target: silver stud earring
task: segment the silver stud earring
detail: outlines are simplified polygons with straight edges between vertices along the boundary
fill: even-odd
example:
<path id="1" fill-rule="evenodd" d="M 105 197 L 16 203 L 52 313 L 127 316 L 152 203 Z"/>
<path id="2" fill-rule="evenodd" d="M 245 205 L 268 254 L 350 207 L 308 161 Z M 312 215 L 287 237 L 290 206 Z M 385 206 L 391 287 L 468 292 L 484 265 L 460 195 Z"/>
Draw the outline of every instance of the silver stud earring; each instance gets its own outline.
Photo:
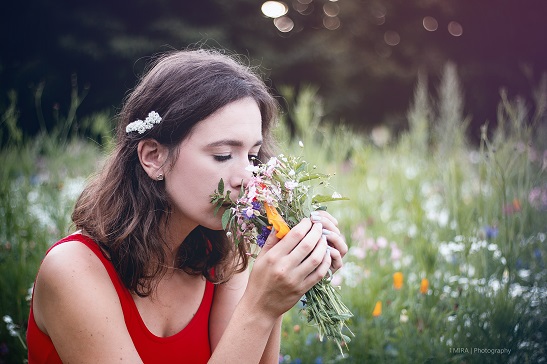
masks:
<path id="1" fill-rule="evenodd" d="M 156 178 L 159 182 L 160 181 L 164 180 L 164 175 L 162 174 L 158 174 Z"/>

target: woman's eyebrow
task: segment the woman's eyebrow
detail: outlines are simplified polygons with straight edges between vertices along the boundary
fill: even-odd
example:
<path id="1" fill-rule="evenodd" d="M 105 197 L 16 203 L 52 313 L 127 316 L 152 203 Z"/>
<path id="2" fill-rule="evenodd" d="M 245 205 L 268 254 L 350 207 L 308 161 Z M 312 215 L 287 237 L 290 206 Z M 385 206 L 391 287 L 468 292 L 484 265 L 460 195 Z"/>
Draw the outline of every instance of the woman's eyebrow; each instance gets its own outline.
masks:
<path id="1" fill-rule="evenodd" d="M 216 141 L 206 145 L 207 148 L 213 148 L 223 146 L 228 146 L 241 147 L 245 146 L 243 142 L 239 140 L 228 139 L 224 139 L 222 140 Z M 261 146 L 263 142 L 262 140 L 258 140 L 253 146 L 254 147 Z"/>

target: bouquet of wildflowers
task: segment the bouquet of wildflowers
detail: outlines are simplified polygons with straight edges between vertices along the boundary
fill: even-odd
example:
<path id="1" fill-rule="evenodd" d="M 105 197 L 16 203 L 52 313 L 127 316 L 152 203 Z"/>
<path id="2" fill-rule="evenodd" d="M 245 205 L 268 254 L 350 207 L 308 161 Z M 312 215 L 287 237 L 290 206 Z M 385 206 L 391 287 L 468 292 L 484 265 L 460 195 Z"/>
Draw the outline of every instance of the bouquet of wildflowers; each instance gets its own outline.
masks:
<path id="1" fill-rule="evenodd" d="M 266 163 L 247 167 L 253 172 L 253 176 L 246 186 L 242 186 L 238 199 L 234 203 L 230 197 L 230 191 L 224 192 L 224 182 L 220 180 L 217 190 L 211 196 L 211 202 L 216 205 L 215 214 L 222 207 L 228 207 L 221 218 L 223 227 L 236 244 L 245 242 L 261 248 L 264 244 L 273 226 L 278 238 L 282 238 L 287 232 L 304 218 L 309 217 L 312 211 L 324 209 L 323 203 L 333 201 L 346 199 L 338 194 L 324 195 L 315 193 L 316 188 L 326 187 L 330 176 L 315 172 L 315 165 L 311 171 L 307 162 L 298 157 L 280 155 L 272 158 Z M 342 333 L 348 319 L 354 316 L 341 300 L 339 294 L 331 284 L 330 276 L 324 278 L 308 291 L 302 299 L 304 314 L 310 324 L 317 326 L 321 341 L 324 336 L 335 341 L 342 354 L 342 344 L 346 345 L 351 339 Z"/>

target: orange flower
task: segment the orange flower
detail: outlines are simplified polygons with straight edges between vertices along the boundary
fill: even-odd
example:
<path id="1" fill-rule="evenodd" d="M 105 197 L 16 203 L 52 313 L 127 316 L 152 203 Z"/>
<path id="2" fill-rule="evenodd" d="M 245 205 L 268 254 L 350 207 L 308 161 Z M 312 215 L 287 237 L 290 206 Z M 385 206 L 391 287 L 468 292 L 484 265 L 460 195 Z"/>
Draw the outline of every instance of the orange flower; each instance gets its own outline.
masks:
<path id="1" fill-rule="evenodd" d="M 427 278 L 423 278 L 421 281 L 420 288 L 420 293 L 425 294 L 428 292 L 429 283 Z"/>
<path id="2" fill-rule="evenodd" d="M 377 301 L 374 308 L 373 313 L 372 312 L 373 317 L 377 317 L 381 315 L 382 311 L 382 303 L 381 301 Z"/>
<path id="3" fill-rule="evenodd" d="M 393 274 L 393 285 L 396 290 L 400 290 L 403 285 L 403 275 L 401 272 L 397 272 Z"/>
<path id="4" fill-rule="evenodd" d="M 268 220 L 268 223 L 272 224 L 276 232 L 276 237 L 280 239 L 284 237 L 290 230 L 289 226 L 288 226 L 284 220 L 278 212 L 276 208 L 266 203 L 264 205 Z"/>
<path id="5" fill-rule="evenodd" d="M 513 207 L 516 212 L 517 210 L 517 212 L 521 210 L 521 205 L 519 199 L 515 198 L 514 198 L 512 202 Z"/>

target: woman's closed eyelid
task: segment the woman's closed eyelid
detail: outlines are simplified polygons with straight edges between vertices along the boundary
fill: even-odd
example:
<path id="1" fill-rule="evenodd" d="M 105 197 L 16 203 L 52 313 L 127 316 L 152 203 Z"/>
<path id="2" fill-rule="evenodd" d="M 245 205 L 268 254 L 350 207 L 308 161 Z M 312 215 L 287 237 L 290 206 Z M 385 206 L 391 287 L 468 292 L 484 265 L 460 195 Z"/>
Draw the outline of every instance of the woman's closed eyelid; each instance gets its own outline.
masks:
<path id="1" fill-rule="evenodd" d="M 213 156 L 215 160 L 219 162 L 223 162 L 231 159 L 232 157 L 231 153 L 226 155 L 215 155 Z M 248 158 L 249 161 L 253 161 L 258 160 L 258 154 L 249 154 L 247 158 Z"/>
<path id="2" fill-rule="evenodd" d="M 232 158 L 231 154 L 227 154 L 229 155 L 214 155 L 214 159 L 219 162 L 223 162 L 228 160 Z"/>

